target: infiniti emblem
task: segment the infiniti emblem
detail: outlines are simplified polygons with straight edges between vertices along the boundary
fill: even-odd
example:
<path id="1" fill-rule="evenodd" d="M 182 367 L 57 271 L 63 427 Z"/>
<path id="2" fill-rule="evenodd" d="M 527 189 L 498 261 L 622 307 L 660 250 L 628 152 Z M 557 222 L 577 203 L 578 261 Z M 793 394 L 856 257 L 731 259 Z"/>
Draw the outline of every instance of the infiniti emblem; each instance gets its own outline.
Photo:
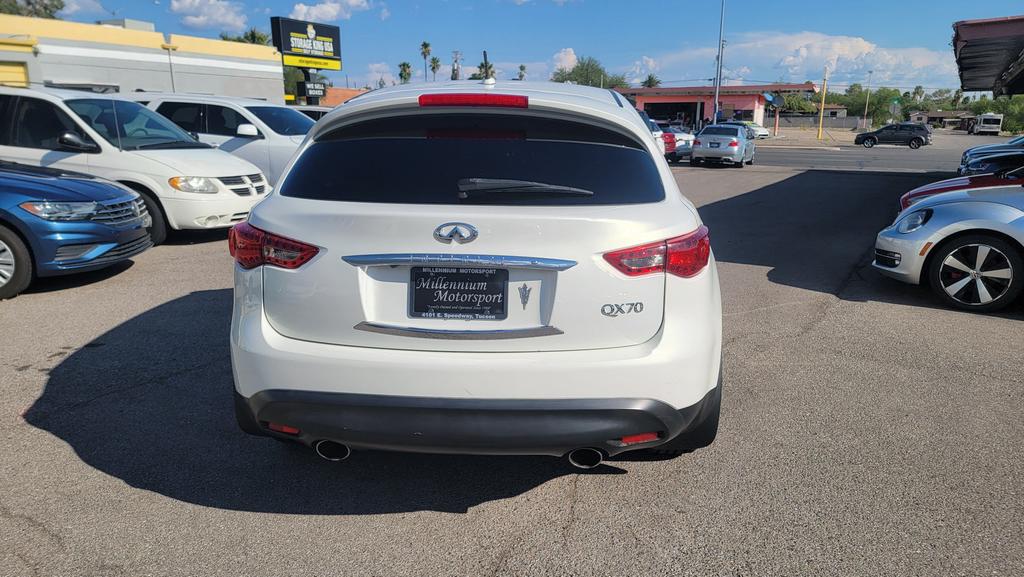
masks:
<path id="1" fill-rule="evenodd" d="M 433 235 L 436 240 L 443 243 L 450 243 L 454 241 L 460 244 L 464 244 L 472 241 L 476 239 L 478 235 L 477 229 L 471 225 L 460 222 L 449 222 L 440 225 L 434 231 Z"/>

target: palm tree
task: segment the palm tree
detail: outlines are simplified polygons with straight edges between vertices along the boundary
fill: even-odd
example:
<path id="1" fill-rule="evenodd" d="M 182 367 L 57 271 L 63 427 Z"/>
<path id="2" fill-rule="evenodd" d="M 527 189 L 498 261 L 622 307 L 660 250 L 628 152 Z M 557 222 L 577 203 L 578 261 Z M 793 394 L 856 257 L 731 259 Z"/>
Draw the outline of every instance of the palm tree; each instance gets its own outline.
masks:
<path id="1" fill-rule="evenodd" d="M 518 79 L 521 81 L 525 80 L 527 68 L 525 64 L 521 64 L 519 65 L 518 74 Z"/>
<path id="2" fill-rule="evenodd" d="M 431 46 L 429 42 L 423 41 L 420 47 L 420 53 L 423 59 L 424 63 L 424 81 L 426 81 L 427 76 L 428 58 L 431 54 Z"/>
<path id="3" fill-rule="evenodd" d="M 402 84 L 405 84 L 409 82 L 412 74 L 411 69 L 411 64 L 403 61 L 399 65 L 399 76 Z"/>
<path id="4" fill-rule="evenodd" d="M 429 67 L 433 75 L 433 80 L 436 81 L 436 74 L 440 69 L 442 65 L 441 61 L 438 57 L 434 56 L 435 57 L 431 57 Z"/>
<path id="5" fill-rule="evenodd" d="M 269 45 L 271 41 L 270 35 L 254 27 L 252 27 L 239 36 L 231 36 L 221 32 L 220 37 L 222 40 L 246 43 L 262 45 Z"/>
<path id="6" fill-rule="evenodd" d="M 641 83 L 642 87 L 648 88 L 652 88 L 660 86 L 661 80 L 657 76 L 650 72 L 647 77 Z"/>
<path id="7" fill-rule="evenodd" d="M 478 74 L 481 79 L 493 78 L 495 73 L 493 64 L 488 61 L 486 62 L 481 62 L 478 68 Z"/>

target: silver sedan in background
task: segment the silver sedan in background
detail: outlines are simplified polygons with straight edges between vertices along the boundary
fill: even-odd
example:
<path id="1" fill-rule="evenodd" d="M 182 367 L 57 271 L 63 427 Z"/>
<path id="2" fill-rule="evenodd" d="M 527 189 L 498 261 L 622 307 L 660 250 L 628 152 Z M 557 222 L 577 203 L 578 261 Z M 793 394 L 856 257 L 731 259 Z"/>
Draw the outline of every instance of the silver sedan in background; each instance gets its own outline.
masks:
<path id="1" fill-rule="evenodd" d="M 901 212 L 894 223 L 877 235 L 873 266 L 883 274 L 911 284 L 929 284 L 936 295 L 945 303 L 956 308 L 977 312 L 992 312 L 1008 306 L 1020 295 L 1024 284 L 1024 191 L 1020 184 L 1024 178 L 1024 167 L 1008 174 L 1006 186 L 956 190 L 926 197 Z"/>
<path id="2" fill-rule="evenodd" d="M 690 162 L 691 166 L 696 166 L 703 162 L 709 162 L 728 163 L 741 168 L 746 164 L 753 164 L 756 151 L 755 137 L 750 129 L 742 125 L 726 124 L 715 124 L 704 127 L 694 139 Z"/>

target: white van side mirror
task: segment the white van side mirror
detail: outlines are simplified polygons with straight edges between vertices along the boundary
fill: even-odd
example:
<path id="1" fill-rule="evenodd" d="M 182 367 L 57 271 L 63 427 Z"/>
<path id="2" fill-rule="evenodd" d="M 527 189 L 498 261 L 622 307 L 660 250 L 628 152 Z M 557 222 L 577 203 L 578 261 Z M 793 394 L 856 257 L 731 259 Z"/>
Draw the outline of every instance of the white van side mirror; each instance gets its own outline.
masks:
<path id="1" fill-rule="evenodd" d="M 240 137 L 256 138 L 260 136 L 258 129 L 252 124 L 247 123 L 243 123 L 238 125 L 236 131 L 236 135 Z"/>

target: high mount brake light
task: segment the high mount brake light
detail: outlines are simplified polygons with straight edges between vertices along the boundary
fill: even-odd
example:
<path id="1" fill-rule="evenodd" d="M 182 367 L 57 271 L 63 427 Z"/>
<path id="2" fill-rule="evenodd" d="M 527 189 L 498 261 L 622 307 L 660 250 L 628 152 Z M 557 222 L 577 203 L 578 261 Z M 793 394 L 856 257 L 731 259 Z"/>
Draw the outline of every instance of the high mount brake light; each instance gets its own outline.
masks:
<path id="1" fill-rule="evenodd" d="M 250 269 L 263 265 L 271 265 L 287 269 L 296 269 L 312 259 L 319 251 L 317 247 L 266 232 L 251 225 L 247 222 L 241 222 L 229 230 L 229 252 L 243 269 Z"/>
<path id="2" fill-rule="evenodd" d="M 491 94 L 465 93 L 443 93 L 441 94 L 424 94 L 419 96 L 418 101 L 420 107 L 491 107 L 528 108 L 528 97 L 523 95 Z"/>
<path id="3" fill-rule="evenodd" d="M 603 255 L 606 261 L 625 275 L 635 277 L 661 272 L 666 272 L 678 277 L 691 278 L 701 272 L 708 265 L 710 254 L 710 241 L 708 228 L 702 225 L 698 229 L 688 234 L 662 241 L 610 252 Z"/>

